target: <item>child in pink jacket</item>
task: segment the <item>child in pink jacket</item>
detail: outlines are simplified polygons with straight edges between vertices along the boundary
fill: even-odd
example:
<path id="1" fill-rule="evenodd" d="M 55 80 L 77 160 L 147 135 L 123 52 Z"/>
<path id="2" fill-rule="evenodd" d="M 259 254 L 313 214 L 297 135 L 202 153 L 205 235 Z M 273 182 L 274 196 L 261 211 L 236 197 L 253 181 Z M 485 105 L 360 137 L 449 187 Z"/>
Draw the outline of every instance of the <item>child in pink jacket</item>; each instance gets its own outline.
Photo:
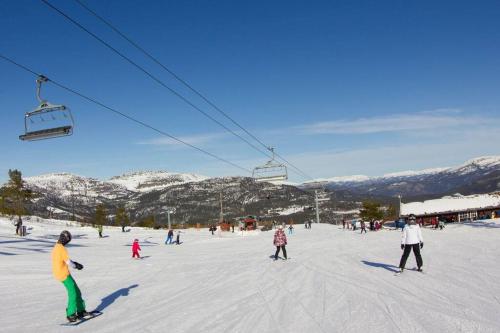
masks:
<path id="1" fill-rule="evenodd" d="M 139 240 L 135 238 L 132 246 L 132 250 L 133 254 L 132 256 L 134 259 L 136 255 L 139 259 L 141 258 L 138 251 L 142 250 L 141 249 L 139 244 Z"/>

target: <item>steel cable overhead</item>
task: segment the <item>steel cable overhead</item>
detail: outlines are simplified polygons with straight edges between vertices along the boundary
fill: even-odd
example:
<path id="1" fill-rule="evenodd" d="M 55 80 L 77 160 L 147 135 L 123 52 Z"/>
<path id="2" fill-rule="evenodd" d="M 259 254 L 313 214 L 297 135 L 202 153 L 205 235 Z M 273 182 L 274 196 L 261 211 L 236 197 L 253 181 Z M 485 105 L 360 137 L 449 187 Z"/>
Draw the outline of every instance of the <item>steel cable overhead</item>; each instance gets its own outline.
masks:
<path id="1" fill-rule="evenodd" d="M 237 164 L 218 156 L 203 149 L 178 138 L 175 136 L 135 118 L 94 99 L 80 92 L 54 80 L 48 79 L 48 81 L 58 87 L 101 107 L 104 109 L 114 113 L 144 127 L 154 131 L 162 135 L 170 138 L 178 142 L 196 150 L 202 153 L 227 164 L 251 174 L 251 171 Z M 41 75 L 28 67 L 19 63 L 0 53 L 0 58 L 1 58 L 23 70 L 32 74 L 38 77 Z"/>
<path id="2" fill-rule="evenodd" d="M 80 0 L 73 0 L 87 11 L 110 28 L 134 47 L 159 66 L 171 75 L 178 81 L 203 100 L 209 105 L 221 114 L 267 150 L 270 150 L 269 146 L 264 143 L 258 138 L 235 120 L 225 112 L 207 97 L 178 75 L 150 53 L 120 30 L 110 22 L 104 18 Z M 273 153 L 297 171 L 303 177 L 313 179 L 309 176 L 304 172 L 296 167 L 290 162 L 275 152 Z"/>
<path id="3" fill-rule="evenodd" d="M 232 134 L 245 142 L 258 151 L 270 157 L 267 153 L 263 151 L 216 119 L 193 103 L 183 95 L 172 88 L 150 72 L 128 57 L 98 36 L 89 30 L 84 26 L 56 7 L 46 0 L 40 0 L 69 21 L 88 34 L 126 61 L 160 85 L 194 109 Z"/>
<path id="4" fill-rule="evenodd" d="M 184 96 L 167 85 L 159 79 L 105 41 L 78 22 L 46 0 L 40 0 L 45 4 L 82 30 L 128 62 L 179 98 L 199 112 L 238 138 L 246 143 L 254 149 L 270 158 L 271 156 L 208 114 L 190 101 Z M 239 128 L 252 138 L 267 150 L 270 151 L 270 148 L 216 105 L 200 92 L 193 87 L 152 55 L 113 25 L 79 0 L 74 0 L 81 6 L 127 41 L 138 50 L 166 71 L 182 84 Z M 275 155 L 293 168 L 298 175 L 307 179 L 314 179 L 308 175 L 276 152 Z"/>

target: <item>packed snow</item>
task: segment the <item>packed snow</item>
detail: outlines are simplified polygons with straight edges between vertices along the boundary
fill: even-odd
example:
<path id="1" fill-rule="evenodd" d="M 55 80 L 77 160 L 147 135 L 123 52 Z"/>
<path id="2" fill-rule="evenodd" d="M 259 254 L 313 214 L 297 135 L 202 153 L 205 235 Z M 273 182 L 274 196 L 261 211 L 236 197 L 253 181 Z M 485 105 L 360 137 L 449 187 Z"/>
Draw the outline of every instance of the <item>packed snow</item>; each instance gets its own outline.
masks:
<path id="1" fill-rule="evenodd" d="M 436 214 L 450 212 L 460 212 L 470 210 L 478 210 L 488 208 L 495 208 L 500 207 L 500 193 L 492 193 L 488 194 L 478 194 L 467 196 L 463 196 L 459 195 L 455 196 L 449 196 L 438 199 L 428 200 L 421 202 L 401 203 L 401 215 L 407 215 L 412 214 L 419 215 Z"/>
<path id="2" fill-rule="evenodd" d="M 99 239 L 96 230 L 90 227 L 78 227 L 76 223 L 57 221 L 27 221 L 28 235 L 23 238 L 14 235 L 14 227 L 9 219 L 0 217 L 0 330 L 7 333 L 36 332 L 321 332 L 500 332 L 500 268 L 498 264 L 500 219 L 468 224 L 449 225 L 443 230 L 423 229 L 425 244 L 423 249 L 424 273 L 409 270 L 398 276 L 393 275 L 401 255 L 399 231 L 387 229 L 362 235 L 334 225 L 313 224 L 310 231 L 297 224 L 293 235 L 288 235 L 287 253 L 290 259 L 274 261 L 270 258 L 275 249 L 272 244 L 273 231 L 241 233 L 223 232 L 212 236 L 207 229 L 182 230 L 181 245 L 164 245 L 166 231 L 135 228 L 123 234 L 119 228 L 105 227 L 104 238 Z M 59 234 L 64 229 L 70 230 L 74 238 L 68 246 L 69 257 L 85 265 L 84 270 L 71 272 L 83 293 L 88 310 L 100 309 L 103 315 L 74 327 L 59 326 L 65 322 L 66 293 L 63 285 L 52 277 L 50 252 Z M 131 259 L 131 245 L 134 238 L 140 239 L 142 260 Z M 415 266 L 413 254 L 408 261 L 408 269 Z"/>

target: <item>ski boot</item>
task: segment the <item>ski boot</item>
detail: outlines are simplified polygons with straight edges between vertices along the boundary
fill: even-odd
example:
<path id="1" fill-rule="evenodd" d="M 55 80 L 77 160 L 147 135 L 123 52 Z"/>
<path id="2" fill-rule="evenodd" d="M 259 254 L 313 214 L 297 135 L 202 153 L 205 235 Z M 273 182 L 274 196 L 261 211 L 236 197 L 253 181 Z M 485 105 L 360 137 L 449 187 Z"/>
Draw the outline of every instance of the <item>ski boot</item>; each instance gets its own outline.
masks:
<path id="1" fill-rule="evenodd" d="M 67 316 L 67 320 L 70 322 L 75 322 L 79 319 L 78 318 L 77 314 L 72 314 L 74 315 Z"/>
<path id="2" fill-rule="evenodd" d="M 92 313 L 90 313 L 86 311 L 80 311 L 82 312 L 77 312 L 77 315 L 78 319 L 83 319 L 84 317 L 88 317 L 92 316 Z"/>

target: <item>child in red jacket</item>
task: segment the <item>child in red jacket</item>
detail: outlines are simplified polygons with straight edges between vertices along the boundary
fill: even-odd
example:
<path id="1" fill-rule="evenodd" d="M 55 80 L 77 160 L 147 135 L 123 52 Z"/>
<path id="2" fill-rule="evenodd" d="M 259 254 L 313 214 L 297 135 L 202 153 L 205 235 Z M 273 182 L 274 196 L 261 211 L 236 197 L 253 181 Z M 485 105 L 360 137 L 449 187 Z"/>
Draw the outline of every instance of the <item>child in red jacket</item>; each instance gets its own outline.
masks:
<path id="1" fill-rule="evenodd" d="M 141 258 L 138 251 L 142 250 L 141 249 L 139 244 L 139 240 L 135 238 L 132 246 L 132 250 L 133 254 L 132 256 L 134 259 L 137 254 L 137 258 Z"/>

